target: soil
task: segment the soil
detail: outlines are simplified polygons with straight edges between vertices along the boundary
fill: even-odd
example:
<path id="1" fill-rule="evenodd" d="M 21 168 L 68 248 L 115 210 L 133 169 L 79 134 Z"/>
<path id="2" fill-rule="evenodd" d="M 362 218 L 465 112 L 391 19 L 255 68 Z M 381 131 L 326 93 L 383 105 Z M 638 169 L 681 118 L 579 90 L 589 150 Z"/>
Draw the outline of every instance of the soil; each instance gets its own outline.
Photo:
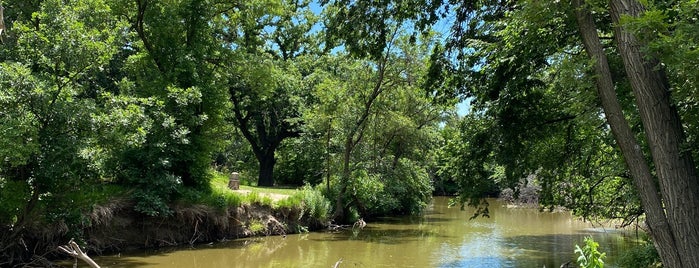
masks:
<path id="1" fill-rule="evenodd" d="M 56 250 L 57 246 L 66 244 L 76 234 L 83 234 L 75 239 L 79 244 L 84 245 L 91 256 L 140 249 L 184 245 L 191 245 L 253 236 L 284 235 L 298 232 L 298 230 L 318 230 L 326 224 L 311 217 L 300 208 L 275 208 L 261 204 L 245 204 L 238 207 L 219 208 L 202 205 L 181 204 L 172 206 L 173 214 L 167 217 L 150 217 L 134 211 L 134 203 L 123 200 L 116 200 L 105 205 L 96 205 L 88 215 L 91 223 L 80 230 L 68 230 L 64 224 L 59 222 L 48 224 L 32 226 L 21 242 L 32 246 L 31 258 L 40 257 L 40 261 L 67 257 Z M 280 194 L 267 194 L 275 201 L 288 196 Z"/>

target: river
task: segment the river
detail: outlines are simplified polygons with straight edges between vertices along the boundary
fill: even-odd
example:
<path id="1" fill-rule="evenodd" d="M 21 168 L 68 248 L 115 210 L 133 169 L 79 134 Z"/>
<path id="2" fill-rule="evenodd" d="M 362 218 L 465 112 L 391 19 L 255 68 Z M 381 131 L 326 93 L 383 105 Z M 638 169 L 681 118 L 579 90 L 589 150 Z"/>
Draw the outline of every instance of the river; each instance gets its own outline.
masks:
<path id="1" fill-rule="evenodd" d="M 103 267 L 295 267 L 332 267 L 339 260 L 343 260 L 339 267 L 556 267 L 575 258 L 573 251 L 576 243 L 582 245 L 584 236 L 592 235 L 608 257 L 606 262 L 612 267 L 615 258 L 633 243 L 635 237 L 576 220 L 567 213 L 542 213 L 535 209 L 506 209 L 496 200 L 490 200 L 490 218 L 469 219 L 473 211 L 447 207 L 448 198 L 436 197 L 423 216 L 392 218 L 385 218 L 378 222 L 371 222 L 362 230 L 347 230 L 340 232 L 315 232 L 296 235 L 248 238 L 184 248 L 176 248 L 153 251 L 134 252 L 95 258 Z"/>

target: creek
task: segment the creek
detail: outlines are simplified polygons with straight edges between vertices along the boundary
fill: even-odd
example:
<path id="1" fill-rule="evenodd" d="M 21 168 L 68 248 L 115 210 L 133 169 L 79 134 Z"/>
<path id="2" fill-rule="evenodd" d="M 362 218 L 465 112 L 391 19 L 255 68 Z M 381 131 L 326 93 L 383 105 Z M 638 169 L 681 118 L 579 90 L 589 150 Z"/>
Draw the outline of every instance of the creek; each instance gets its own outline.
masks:
<path id="1" fill-rule="evenodd" d="M 461 210 L 457 207 L 448 208 L 448 198 L 436 197 L 422 216 L 386 218 L 368 223 L 367 227 L 361 230 L 344 230 L 339 232 L 321 231 L 294 235 L 246 238 L 191 247 L 141 251 L 94 258 L 103 267 L 327 267 L 332 267 L 339 260 L 343 260 L 339 267 L 556 267 L 577 257 L 573 252 L 576 244 L 583 245 L 584 236 L 592 236 L 600 245 L 600 250 L 607 253 L 607 267 L 614 267 L 614 260 L 637 240 L 635 234 L 629 234 L 578 220 L 566 212 L 540 212 L 536 209 L 505 208 L 500 201 L 490 200 L 490 218 L 469 219 L 474 210 Z"/>

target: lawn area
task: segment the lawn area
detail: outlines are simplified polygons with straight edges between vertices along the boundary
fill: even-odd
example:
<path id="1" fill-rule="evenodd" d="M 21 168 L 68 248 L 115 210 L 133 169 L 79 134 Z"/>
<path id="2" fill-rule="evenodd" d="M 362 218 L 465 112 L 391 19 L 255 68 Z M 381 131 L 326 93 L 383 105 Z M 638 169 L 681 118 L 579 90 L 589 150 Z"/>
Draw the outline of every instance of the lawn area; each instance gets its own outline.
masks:
<path id="1" fill-rule="evenodd" d="M 285 187 L 260 187 L 256 186 L 240 185 L 240 190 L 236 191 L 233 191 L 244 195 L 250 193 L 255 193 L 259 194 L 263 196 L 274 196 L 278 197 L 285 196 L 291 196 L 300 191 L 299 188 Z M 224 174 L 215 174 L 213 179 L 211 181 L 211 188 L 215 190 L 221 192 L 232 191 L 228 189 L 228 177 Z"/>
<path id="2" fill-rule="evenodd" d="M 298 188 L 280 187 L 279 188 L 275 187 L 267 187 L 249 186 L 241 185 L 239 190 L 244 190 L 248 191 L 262 193 L 260 194 L 267 193 L 273 194 L 288 195 L 293 195 L 293 194 L 298 192 L 299 190 Z"/>

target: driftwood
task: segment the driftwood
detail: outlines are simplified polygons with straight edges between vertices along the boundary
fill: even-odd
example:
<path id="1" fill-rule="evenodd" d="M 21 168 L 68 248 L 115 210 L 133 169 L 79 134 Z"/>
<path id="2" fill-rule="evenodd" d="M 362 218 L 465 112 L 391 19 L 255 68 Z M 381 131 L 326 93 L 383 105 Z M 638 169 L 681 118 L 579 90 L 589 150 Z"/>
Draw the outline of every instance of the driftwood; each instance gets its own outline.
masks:
<path id="1" fill-rule="evenodd" d="M 355 229 L 363 229 L 367 225 L 363 218 L 361 218 L 355 222 L 352 228 Z"/>
<path id="2" fill-rule="evenodd" d="M 339 268 L 341 263 L 343 262 L 343 259 L 341 258 L 334 264 L 333 268 Z"/>
<path id="3" fill-rule="evenodd" d="M 100 268 L 101 267 L 85 253 L 81 250 L 78 244 L 72 239 L 68 242 L 68 245 L 58 247 L 59 250 L 75 258 L 78 258 L 82 260 L 87 263 L 90 267 L 96 268 Z"/>

